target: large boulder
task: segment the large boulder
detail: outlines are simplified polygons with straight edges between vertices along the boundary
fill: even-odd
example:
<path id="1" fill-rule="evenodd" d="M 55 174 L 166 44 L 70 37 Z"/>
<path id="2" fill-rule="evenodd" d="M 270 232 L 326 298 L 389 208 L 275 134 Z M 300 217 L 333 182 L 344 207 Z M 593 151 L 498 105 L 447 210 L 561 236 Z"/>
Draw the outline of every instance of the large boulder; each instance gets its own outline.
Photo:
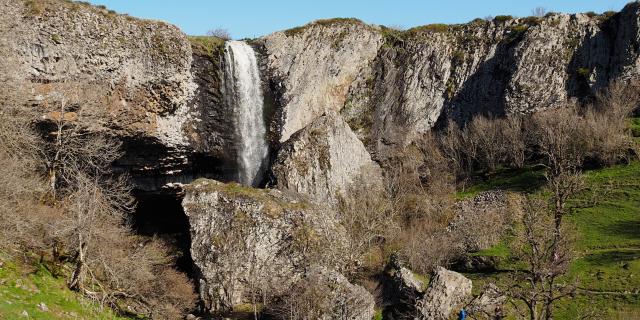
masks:
<path id="1" fill-rule="evenodd" d="M 373 161 L 361 142 L 342 119 L 335 113 L 330 112 L 320 117 L 303 129 L 294 134 L 282 147 L 273 166 L 273 171 L 276 178 L 278 188 L 289 190 L 310 195 L 315 200 L 320 203 L 335 204 L 339 196 L 344 196 L 349 187 L 356 181 L 373 192 L 380 189 L 382 185 L 382 180 L 379 166 Z"/>
<path id="2" fill-rule="evenodd" d="M 459 310 L 466 300 L 471 299 L 472 285 L 472 281 L 458 273 L 438 267 L 435 272 L 427 289 L 423 297 L 417 301 L 417 305 L 418 313 L 415 319 L 424 320 L 444 320 L 449 319 L 450 315 Z"/>
<path id="3" fill-rule="evenodd" d="M 392 255 L 389 262 L 385 268 L 385 280 L 383 283 L 383 292 L 385 303 L 383 314 L 385 319 L 404 319 L 417 313 L 416 302 L 425 294 L 426 284 L 420 279 L 409 269 L 403 266 L 400 260 L 396 255 Z"/>
<path id="4" fill-rule="evenodd" d="M 375 312 L 374 308 L 375 304 L 373 296 L 367 290 L 360 286 L 352 284 L 341 274 L 323 267 L 313 267 L 300 281 L 293 286 L 291 291 L 282 299 L 274 311 L 280 315 L 301 315 L 301 318 L 308 319 L 330 320 L 335 319 L 364 320 L 371 320 Z M 281 318 L 290 318 L 286 316 Z"/>
<path id="5" fill-rule="evenodd" d="M 183 207 L 189 220 L 191 239 L 191 253 L 199 283 L 200 296 L 207 310 L 216 312 L 227 311 L 238 305 L 252 302 L 252 293 L 275 297 L 286 294 L 292 286 L 305 276 L 312 266 L 319 265 L 330 270 L 342 266 L 346 242 L 345 230 L 337 221 L 335 213 L 329 210 L 316 207 L 306 197 L 277 190 L 252 189 L 235 184 L 224 184 L 216 181 L 201 179 L 185 187 Z"/>

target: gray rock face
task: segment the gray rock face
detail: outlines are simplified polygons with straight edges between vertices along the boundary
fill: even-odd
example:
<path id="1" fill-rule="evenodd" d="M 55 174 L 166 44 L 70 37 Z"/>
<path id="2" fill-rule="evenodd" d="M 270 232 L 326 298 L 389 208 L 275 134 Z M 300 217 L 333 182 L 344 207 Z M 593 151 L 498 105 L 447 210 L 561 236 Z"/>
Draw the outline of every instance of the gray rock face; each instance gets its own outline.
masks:
<path id="1" fill-rule="evenodd" d="M 449 319 L 450 315 L 459 309 L 462 303 L 471 297 L 472 286 L 472 282 L 461 274 L 438 267 L 423 297 L 417 302 L 418 314 L 414 319 L 427 320 L 444 320 Z"/>
<path id="2" fill-rule="evenodd" d="M 373 161 L 361 142 L 344 121 L 336 113 L 330 112 L 318 118 L 303 129 L 294 134 L 281 148 L 273 167 L 273 171 L 277 181 L 278 188 L 310 195 L 316 202 L 335 204 L 338 197 L 344 194 L 352 183 L 358 180 L 374 191 L 382 187 L 382 180 L 380 170 L 377 164 Z"/>
<path id="3" fill-rule="evenodd" d="M 279 118 L 274 121 L 274 130 L 280 141 L 284 142 L 295 132 L 303 128 L 327 111 L 339 111 L 344 105 L 349 88 L 361 70 L 373 60 L 383 42 L 380 34 L 375 28 L 356 21 L 339 20 L 332 22 L 320 21 L 306 26 L 269 35 L 261 39 L 268 54 L 268 69 L 281 94 L 281 108 Z"/>
<path id="4" fill-rule="evenodd" d="M 15 30 L 8 42 L 20 59 L 20 67 L 26 80 L 43 85 L 36 86 L 36 93 L 45 96 L 51 92 L 65 89 L 63 85 L 72 82 L 88 85 L 99 91 L 105 100 L 102 107 L 108 109 L 110 118 L 100 120 L 105 127 L 117 128 L 122 135 L 131 136 L 138 134 L 145 134 L 156 138 L 171 146 L 186 145 L 187 141 L 181 130 L 181 126 L 187 118 L 189 112 L 185 108 L 196 87 L 191 74 L 192 53 L 190 44 L 186 37 L 177 27 L 161 22 L 141 20 L 111 13 L 106 10 L 82 4 L 59 1 L 28 2 L 16 0 L 2 0 L 3 13 L 13 12 L 18 19 L 12 26 Z"/>
<path id="5" fill-rule="evenodd" d="M 206 309 L 212 311 L 227 311 L 238 304 L 251 303 L 254 292 L 275 297 L 286 294 L 293 284 L 301 279 L 314 264 L 331 270 L 342 265 L 346 243 L 345 230 L 337 221 L 333 212 L 315 207 L 304 197 L 275 190 L 262 190 L 249 188 L 234 184 L 225 184 L 211 180 L 199 180 L 187 186 L 183 206 L 189 219 L 191 238 L 191 254 L 198 274 L 200 295 Z"/>
<path id="6" fill-rule="evenodd" d="M 542 18 L 528 18 L 493 21 L 478 20 L 462 25 L 420 27 L 401 33 L 348 20 L 325 21 L 267 36 L 262 39 L 268 58 L 267 76 L 274 82 L 282 109 L 271 124 L 282 143 L 296 131 L 306 126 L 326 110 L 339 111 L 376 161 L 383 162 L 403 147 L 431 129 L 436 123 L 451 120 L 464 123 L 478 114 L 504 115 L 514 113 L 528 113 L 548 108 L 556 108 L 575 98 L 584 98 L 604 87 L 613 79 L 638 77 L 640 63 L 638 21 L 639 3 L 631 3 L 621 13 L 614 15 L 552 14 Z"/>
<path id="7" fill-rule="evenodd" d="M 223 113 L 216 81 L 219 59 L 208 59 L 200 52 L 194 51 L 188 37 L 175 26 L 158 21 L 137 19 L 85 4 L 54 0 L 38 1 L 0 0 L 3 30 L 1 43 L 9 48 L 15 67 L 13 79 L 26 82 L 32 87 L 34 106 L 45 115 L 52 112 L 54 97 L 63 96 L 74 104 L 72 110 L 89 129 L 117 137 L 123 141 L 126 154 L 116 165 L 128 169 L 141 189 L 157 189 L 168 182 L 187 182 L 191 180 L 197 160 L 205 158 L 220 167 L 224 166 L 230 152 L 227 142 L 229 138 L 222 133 L 231 122 Z"/>
<path id="8" fill-rule="evenodd" d="M 638 77 L 638 3 L 631 3 L 620 13 L 613 16 L 553 14 L 543 18 L 528 18 L 489 22 L 478 20 L 464 25 L 419 27 L 403 33 L 384 30 L 385 44 L 379 49 L 374 61 L 363 68 L 350 86 L 341 114 L 364 143 L 374 159 L 383 161 L 392 155 L 401 147 L 432 128 L 436 122 L 450 119 L 462 123 L 467 121 L 477 114 L 503 115 L 513 113 L 527 113 L 547 108 L 557 108 L 573 98 L 583 98 L 604 87 L 611 79 Z"/>

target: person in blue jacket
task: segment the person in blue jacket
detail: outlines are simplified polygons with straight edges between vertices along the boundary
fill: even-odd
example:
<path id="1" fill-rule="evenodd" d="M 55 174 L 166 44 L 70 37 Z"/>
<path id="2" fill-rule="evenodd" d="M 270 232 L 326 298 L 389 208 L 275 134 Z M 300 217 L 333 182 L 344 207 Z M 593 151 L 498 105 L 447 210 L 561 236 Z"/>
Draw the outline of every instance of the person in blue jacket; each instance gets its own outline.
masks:
<path id="1" fill-rule="evenodd" d="M 465 320 L 466 318 L 466 313 L 464 309 L 462 309 L 459 314 L 458 320 Z"/>

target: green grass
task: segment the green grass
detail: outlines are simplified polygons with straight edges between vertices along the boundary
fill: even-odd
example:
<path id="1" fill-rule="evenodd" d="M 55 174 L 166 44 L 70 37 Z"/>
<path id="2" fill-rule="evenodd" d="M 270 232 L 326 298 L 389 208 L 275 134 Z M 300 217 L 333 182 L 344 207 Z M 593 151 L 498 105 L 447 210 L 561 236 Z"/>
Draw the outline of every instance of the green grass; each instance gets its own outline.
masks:
<path id="1" fill-rule="evenodd" d="M 383 317 L 382 310 L 376 310 L 374 315 L 373 320 L 383 320 Z"/>
<path id="2" fill-rule="evenodd" d="M 510 250 L 509 245 L 507 240 L 505 240 L 496 245 L 491 247 L 471 254 L 473 256 L 487 257 L 491 257 L 508 258 L 510 255 Z"/>
<path id="3" fill-rule="evenodd" d="M 576 208 L 569 218 L 576 226 L 581 237 L 578 244 L 578 250 L 625 248 L 640 248 L 640 162 L 634 162 L 629 165 L 621 165 L 599 170 L 590 171 L 585 174 L 588 188 L 577 197 L 573 204 Z"/>
<path id="4" fill-rule="evenodd" d="M 640 117 L 635 117 L 630 119 L 630 128 L 631 132 L 634 137 L 640 137 Z"/>
<path id="5" fill-rule="evenodd" d="M 64 279 L 54 277 L 44 268 L 39 268 L 33 272 L 25 272 L 24 267 L 0 255 L 0 319 L 129 319 L 116 316 L 109 308 L 102 309 L 97 305 L 78 294 L 67 289 Z M 39 308 L 39 303 L 44 303 L 49 311 L 44 311 Z M 25 311 L 28 317 L 24 316 Z"/>

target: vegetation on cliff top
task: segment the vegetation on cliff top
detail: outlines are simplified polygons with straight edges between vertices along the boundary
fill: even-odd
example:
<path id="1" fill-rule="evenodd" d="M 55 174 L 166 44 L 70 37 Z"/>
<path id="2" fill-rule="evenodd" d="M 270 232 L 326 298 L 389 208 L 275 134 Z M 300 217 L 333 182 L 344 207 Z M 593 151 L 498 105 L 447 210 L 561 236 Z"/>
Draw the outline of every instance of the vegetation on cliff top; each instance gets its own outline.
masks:
<path id="1" fill-rule="evenodd" d="M 189 36 L 188 38 L 192 44 L 192 48 L 194 52 L 203 54 L 211 58 L 214 58 L 219 55 L 223 54 L 225 40 L 217 37 L 211 36 Z"/>

